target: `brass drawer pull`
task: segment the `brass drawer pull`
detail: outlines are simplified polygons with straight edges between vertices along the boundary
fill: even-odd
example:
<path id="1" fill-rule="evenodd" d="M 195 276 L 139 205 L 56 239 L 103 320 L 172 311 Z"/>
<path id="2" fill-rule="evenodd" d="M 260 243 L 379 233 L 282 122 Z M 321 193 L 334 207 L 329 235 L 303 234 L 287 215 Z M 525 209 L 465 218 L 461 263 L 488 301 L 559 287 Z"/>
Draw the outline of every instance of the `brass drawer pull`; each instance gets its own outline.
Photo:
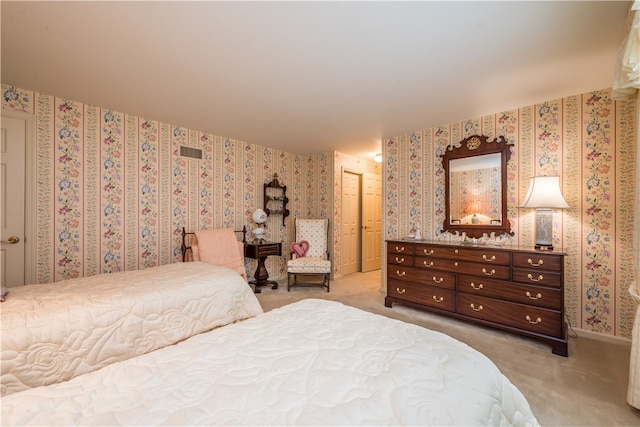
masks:
<path id="1" fill-rule="evenodd" d="M 433 297 L 432 295 L 432 299 L 437 303 L 440 303 L 444 301 L 444 298 L 442 297 L 438 298 L 437 299 L 435 295 Z"/>
<path id="2" fill-rule="evenodd" d="M 423 249 L 424 256 L 425 255 L 430 256 L 428 255 L 433 255 L 434 251 L 433 249 L 432 249 L 428 251 L 426 250 L 428 249 Z"/>
<path id="3" fill-rule="evenodd" d="M 458 248 L 457 250 L 456 248 L 454 251 L 455 254 L 458 254 L 459 252 Z"/>
<path id="4" fill-rule="evenodd" d="M 396 270 L 396 275 L 399 277 L 403 277 L 407 274 L 405 273 L 407 272 L 403 271 Z"/>
<path id="5" fill-rule="evenodd" d="M 432 262 L 431 262 L 427 264 L 426 260 L 425 262 L 424 260 L 423 263 L 424 267 L 431 267 L 435 264 Z"/>
<path id="6" fill-rule="evenodd" d="M 482 257 L 484 261 L 491 262 L 495 261 L 496 259 L 495 255 L 494 255 L 489 258 L 485 255 L 483 253 L 483 257 Z"/>
<path id="7" fill-rule="evenodd" d="M 526 295 L 527 297 L 532 300 L 537 300 L 541 298 L 542 298 L 542 294 L 540 293 L 534 296 L 528 291 L 527 290 Z"/>
<path id="8" fill-rule="evenodd" d="M 535 267 L 543 265 L 543 261 L 542 259 L 540 260 L 536 263 L 533 262 L 532 259 L 529 258 L 527 261 L 531 266 L 535 266 Z"/>
<path id="9" fill-rule="evenodd" d="M 479 290 L 483 289 L 483 285 L 481 282 L 479 285 L 475 285 L 475 283 L 473 282 L 471 282 L 470 285 L 474 290 Z"/>
<path id="10" fill-rule="evenodd" d="M 538 282 L 544 279 L 543 275 L 539 275 L 537 279 L 535 278 L 533 278 L 532 274 L 529 273 L 527 276 L 530 280 L 534 282 Z"/>
<path id="11" fill-rule="evenodd" d="M 485 275 L 490 276 L 494 275 L 496 271 L 493 269 L 489 272 L 488 273 L 484 267 L 482 270 L 482 271 Z"/>
<path id="12" fill-rule="evenodd" d="M 457 266 L 455 267 L 459 266 L 459 263 L 458 262 L 454 262 L 454 266 Z"/>
<path id="13" fill-rule="evenodd" d="M 400 247 L 396 246 L 395 248 L 396 252 L 404 252 L 405 248 L 404 246 Z"/>
<path id="14" fill-rule="evenodd" d="M 474 303 L 470 304 L 471 309 L 472 309 L 477 312 L 481 311 L 482 309 L 483 311 L 483 306 L 481 305 L 480 304 L 477 308 Z"/>
<path id="15" fill-rule="evenodd" d="M 535 325 L 541 323 L 542 320 L 539 316 L 534 322 L 529 315 L 526 315 L 526 319 L 530 324 L 534 324 Z"/>
<path id="16" fill-rule="evenodd" d="M 400 258 L 396 257 L 395 258 L 396 263 L 404 263 L 405 259 L 404 257 Z"/>
<path id="17" fill-rule="evenodd" d="M 406 290 L 403 288 L 404 289 L 396 288 L 396 292 L 400 294 L 405 294 Z"/>
<path id="18" fill-rule="evenodd" d="M 445 280 L 443 279 L 445 278 L 441 277 L 439 279 L 434 276 L 433 275 L 432 280 L 436 283 L 441 283 Z"/>

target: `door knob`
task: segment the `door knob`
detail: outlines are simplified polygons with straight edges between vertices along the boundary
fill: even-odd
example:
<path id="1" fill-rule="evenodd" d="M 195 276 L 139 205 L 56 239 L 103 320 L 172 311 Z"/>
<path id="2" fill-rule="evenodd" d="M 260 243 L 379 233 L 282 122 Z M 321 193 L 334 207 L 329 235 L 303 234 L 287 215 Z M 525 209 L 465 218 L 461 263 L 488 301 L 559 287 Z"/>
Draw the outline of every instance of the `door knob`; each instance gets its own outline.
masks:
<path id="1" fill-rule="evenodd" d="M 16 236 L 10 236 L 8 240 L 6 241 L 1 241 L 1 243 L 6 243 L 15 244 L 19 242 L 20 240 L 20 238 Z"/>

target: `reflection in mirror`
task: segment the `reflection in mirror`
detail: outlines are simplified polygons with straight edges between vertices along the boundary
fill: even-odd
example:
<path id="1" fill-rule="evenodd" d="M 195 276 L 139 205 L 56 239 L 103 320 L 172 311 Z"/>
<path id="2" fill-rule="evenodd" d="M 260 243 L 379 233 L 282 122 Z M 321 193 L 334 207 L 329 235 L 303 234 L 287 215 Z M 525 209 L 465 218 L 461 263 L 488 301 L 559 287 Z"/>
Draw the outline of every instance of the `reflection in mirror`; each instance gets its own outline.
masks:
<path id="1" fill-rule="evenodd" d="M 451 224 L 502 224 L 501 199 L 501 153 L 494 153 L 485 155 L 451 160 L 449 165 L 450 173 L 450 218 Z"/>

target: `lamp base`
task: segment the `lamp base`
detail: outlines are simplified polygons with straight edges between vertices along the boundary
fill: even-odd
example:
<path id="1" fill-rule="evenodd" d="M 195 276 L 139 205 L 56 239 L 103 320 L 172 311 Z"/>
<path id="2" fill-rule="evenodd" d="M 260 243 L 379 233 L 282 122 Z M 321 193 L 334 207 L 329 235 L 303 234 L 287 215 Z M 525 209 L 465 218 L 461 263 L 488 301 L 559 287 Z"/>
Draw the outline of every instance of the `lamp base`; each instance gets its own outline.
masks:
<path id="1" fill-rule="evenodd" d="M 554 248 L 553 245 L 537 244 L 536 243 L 535 248 L 536 250 L 545 251 L 553 251 Z"/>
<path id="2" fill-rule="evenodd" d="M 552 236 L 553 230 L 553 211 L 549 209 L 536 209 L 535 214 L 535 231 L 536 233 L 535 250 L 553 250 Z"/>

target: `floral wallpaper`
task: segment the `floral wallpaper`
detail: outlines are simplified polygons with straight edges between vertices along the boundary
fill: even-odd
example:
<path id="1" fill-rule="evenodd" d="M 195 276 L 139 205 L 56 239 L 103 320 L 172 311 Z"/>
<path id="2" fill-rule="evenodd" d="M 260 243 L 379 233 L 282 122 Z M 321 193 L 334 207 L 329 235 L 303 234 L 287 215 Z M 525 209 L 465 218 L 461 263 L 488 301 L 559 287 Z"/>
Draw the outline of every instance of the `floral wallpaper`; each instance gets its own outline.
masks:
<path id="1" fill-rule="evenodd" d="M 266 264 L 272 278 L 280 278 L 286 275 L 286 249 L 294 237 L 294 217 L 327 217 L 331 214 L 333 153 L 310 156 L 302 156 L 102 108 L 11 86 L 2 85 L 2 108 L 32 114 L 36 119 L 36 192 L 37 238 L 36 283 L 42 283 L 123 270 L 141 269 L 181 260 L 180 246 L 182 226 L 189 230 L 229 227 L 240 231 L 244 225 L 252 229 L 251 213 L 263 203 L 263 183 L 270 181 L 275 173 L 286 186 L 291 214 L 283 226 L 281 216 L 269 216 L 267 223 L 267 240 L 283 242 L 283 257 L 269 257 Z M 202 161 L 179 156 L 181 145 L 202 149 Z M 252 277 L 256 266 L 255 260 L 247 259 L 247 272 Z"/>
<path id="2" fill-rule="evenodd" d="M 262 184 L 270 180 L 275 172 L 286 186 L 291 213 L 283 227 L 281 217 L 268 217 L 267 240 L 283 242 L 285 249 L 294 238 L 293 220 L 297 217 L 327 217 L 340 224 L 340 170 L 380 172 L 372 163 L 338 153 L 302 156 L 60 98 L 2 84 L 2 108 L 32 114 L 36 119 L 36 206 L 37 238 L 36 282 L 41 283 L 113 271 L 138 269 L 179 261 L 181 228 L 196 229 L 251 226 L 251 213 L 262 204 Z M 637 130 L 635 101 L 612 101 L 609 90 L 600 90 L 397 136 L 383 142 L 383 217 L 385 238 L 402 237 L 419 224 L 425 237 L 445 241 L 451 237 L 439 231 L 444 217 L 444 178 L 440 157 L 446 146 L 477 132 L 491 137 L 502 135 L 514 144 L 508 168 L 508 213 L 515 235 L 507 238 L 511 243 L 532 246 L 534 239 L 533 212 L 517 208 L 533 175 L 560 175 L 564 197 L 572 208 L 556 213 L 554 227 L 554 245 L 565 249 L 565 307 L 571 326 L 629 339 L 633 321 L 634 305 L 626 290 L 632 278 L 632 239 Z M 286 258 L 269 257 L 266 265 L 272 277 L 286 276 Z M 334 276 L 340 276 L 340 230 L 333 229 Z M 179 150 L 182 144 L 203 150 L 202 161 L 179 156 Z M 247 260 L 247 272 L 252 276 L 256 261 Z"/>
<path id="3" fill-rule="evenodd" d="M 414 132 L 389 139 L 383 145 L 385 162 L 383 174 L 384 196 L 384 223 L 386 239 L 402 237 L 420 223 L 425 237 L 446 242 L 453 237 L 440 231 L 444 216 L 444 173 L 440 156 L 448 145 L 474 134 L 482 134 L 493 138 L 501 135 L 514 144 L 508 168 L 508 217 L 515 233 L 514 237 L 501 236 L 512 244 L 530 246 L 534 243 L 534 212 L 517 208 L 527 191 L 530 178 L 536 175 L 560 175 L 563 194 L 571 209 L 556 212 L 554 224 L 554 245 L 567 253 L 565 261 L 565 309 L 572 327 L 630 339 L 633 324 L 634 304 L 626 290 L 633 279 L 632 232 L 634 221 L 634 190 L 637 140 L 636 101 L 612 101 L 610 90 L 597 90 L 592 92 Z"/>

